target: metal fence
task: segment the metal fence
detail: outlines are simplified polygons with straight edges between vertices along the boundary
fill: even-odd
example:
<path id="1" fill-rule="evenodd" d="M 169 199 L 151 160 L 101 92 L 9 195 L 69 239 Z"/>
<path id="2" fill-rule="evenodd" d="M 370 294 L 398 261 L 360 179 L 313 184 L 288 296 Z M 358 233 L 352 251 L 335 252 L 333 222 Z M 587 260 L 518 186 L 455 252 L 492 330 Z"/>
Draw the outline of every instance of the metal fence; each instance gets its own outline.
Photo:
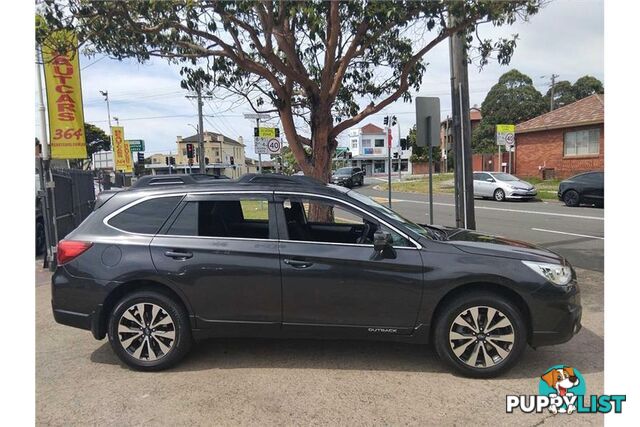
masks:
<path id="1" fill-rule="evenodd" d="M 93 175 L 92 171 L 86 171 L 75 169 L 52 169 L 51 171 L 55 185 L 54 190 L 55 209 L 53 210 L 55 217 L 55 228 L 57 232 L 57 239 L 61 240 L 74 229 L 92 212 L 95 201 L 95 193 Z"/>

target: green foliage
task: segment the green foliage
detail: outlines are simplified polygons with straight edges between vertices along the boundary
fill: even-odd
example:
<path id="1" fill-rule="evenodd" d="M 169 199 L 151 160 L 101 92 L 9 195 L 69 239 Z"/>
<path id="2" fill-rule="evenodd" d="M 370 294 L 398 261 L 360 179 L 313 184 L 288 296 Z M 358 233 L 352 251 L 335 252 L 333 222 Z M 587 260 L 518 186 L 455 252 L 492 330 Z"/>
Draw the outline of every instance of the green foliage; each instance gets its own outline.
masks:
<path id="1" fill-rule="evenodd" d="M 88 157 L 91 157 L 92 154 L 101 151 L 109 151 L 111 148 L 110 138 L 103 130 L 96 126 L 85 122 L 84 126 L 85 130 L 85 134 L 87 145 L 87 149 Z"/>
<path id="2" fill-rule="evenodd" d="M 589 96 L 596 93 L 604 93 L 604 88 L 602 82 L 596 78 L 591 76 L 585 75 L 577 80 L 573 85 L 568 81 L 560 81 L 555 84 L 554 93 L 554 109 L 567 105 L 571 103 Z M 551 89 L 550 87 L 545 96 L 545 102 L 550 106 Z"/>
<path id="3" fill-rule="evenodd" d="M 473 132 L 472 139 L 472 145 L 474 153 L 492 153 L 497 151 L 495 140 L 495 124 L 516 124 L 530 119 L 546 112 L 548 108 L 541 93 L 536 90 L 530 77 L 513 68 L 501 76 L 497 84 L 491 88 L 481 106 L 482 120 Z"/>
<path id="4" fill-rule="evenodd" d="M 577 80 L 574 84 L 572 89 L 576 100 L 581 99 L 596 93 L 604 93 L 604 87 L 601 81 L 592 76 L 586 75 Z"/>
<path id="5" fill-rule="evenodd" d="M 36 40 L 47 44 L 51 31 L 62 28 L 74 29 L 86 53 L 101 53 L 117 59 L 134 58 L 142 62 L 158 56 L 181 66 L 182 87 L 194 89 L 209 85 L 224 89 L 244 99 L 254 110 L 279 114 L 288 141 L 300 167 L 320 179 L 328 179 L 339 134 L 399 99 L 411 100 L 410 91 L 418 91 L 427 68 L 424 58 L 430 50 L 453 34 L 461 32 L 481 66 L 495 56 L 500 64 L 507 64 L 514 52 L 516 36 L 496 40 L 480 39 L 476 30 L 480 22 L 502 27 L 537 13 L 543 0 L 489 1 L 485 0 L 399 1 L 350 1 L 346 2 L 308 1 L 259 2 L 255 1 L 126 1 L 46 0 L 39 7 L 45 22 L 37 25 Z M 304 121 L 312 133 L 309 137 L 299 134 L 299 124 Z M 447 19 L 450 15 L 456 23 L 450 26 Z M 360 105 L 363 98 L 368 100 L 367 106 Z"/>
<path id="6" fill-rule="evenodd" d="M 412 149 L 411 162 L 428 162 L 429 158 L 429 151 L 428 147 L 417 146 L 417 130 L 415 125 L 414 125 L 407 136 L 407 142 Z M 436 146 L 432 148 L 432 160 L 434 163 L 440 161 L 442 154 L 440 146 Z"/>

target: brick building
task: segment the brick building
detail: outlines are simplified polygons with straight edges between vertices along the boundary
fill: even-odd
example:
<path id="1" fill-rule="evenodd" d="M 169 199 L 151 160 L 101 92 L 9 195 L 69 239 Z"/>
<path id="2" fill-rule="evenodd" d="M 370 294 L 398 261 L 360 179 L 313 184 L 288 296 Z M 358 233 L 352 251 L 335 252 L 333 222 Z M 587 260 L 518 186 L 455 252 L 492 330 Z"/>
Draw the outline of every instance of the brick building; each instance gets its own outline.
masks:
<path id="1" fill-rule="evenodd" d="M 446 161 L 453 156 L 453 122 L 451 117 L 447 115 L 446 119 L 441 122 L 440 127 L 440 146 L 442 158 L 433 160 L 440 162 L 440 170 L 444 172 L 448 171 L 447 163 L 451 164 L 452 160 Z M 473 132 L 480 123 L 482 119 L 481 109 L 476 104 L 469 110 L 471 127 L 471 135 Z"/>
<path id="2" fill-rule="evenodd" d="M 604 94 L 595 94 L 516 125 L 515 170 L 519 177 L 564 178 L 586 171 L 604 170 Z"/>

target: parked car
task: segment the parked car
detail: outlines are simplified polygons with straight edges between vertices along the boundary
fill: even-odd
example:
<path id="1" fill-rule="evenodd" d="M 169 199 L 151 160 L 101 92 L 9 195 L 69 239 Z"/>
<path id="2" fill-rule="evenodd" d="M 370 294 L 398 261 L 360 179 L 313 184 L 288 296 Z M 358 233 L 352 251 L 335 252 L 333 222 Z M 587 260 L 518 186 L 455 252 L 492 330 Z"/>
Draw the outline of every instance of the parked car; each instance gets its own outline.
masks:
<path id="1" fill-rule="evenodd" d="M 344 167 L 336 170 L 332 175 L 331 182 L 335 184 L 351 188 L 357 185 L 362 186 L 364 182 L 364 172 L 361 168 L 355 167 Z"/>
<path id="2" fill-rule="evenodd" d="M 537 189 L 533 185 L 510 174 L 502 172 L 489 172 L 484 171 L 480 172 L 473 172 L 474 188 L 474 197 L 492 198 L 497 201 L 503 201 L 509 199 L 533 199 L 537 194 Z"/>
<path id="3" fill-rule="evenodd" d="M 560 182 L 558 190 L 558 198 L 570 207 L 575 207 L 581 204 L 589 204 L 604 207 L 604 172 L 587 172 L 579 174 Z"/>
<path id="4" fill-rule="evenodd" d="M 467 376 L 490 377 L 506 372 L 520 358 L 527 344 L 536 347 L 567 342 L 581 327 L 580 295 L 575 272 L 566 259 L 550 251 L 530 244 L 468 230 L 415 224 L 367 197 L 343 187 L 322 184 L 307 176 L 248 175 L 238 180 L 203 181 L 195 184 L 137 188 L 111 193 L 82 224 L 57 245 L 57 267 L 52 277 L 52 309 L 56 322 L 88 330 L 99 340 L 107 336 L 115 354 L 133 369 L 153 371 L 171 367 L 186 355 L 194 338 L 230 336 L 332 338 L 383 340 L 421 344 L 432 342 L 441 359 Z"/>

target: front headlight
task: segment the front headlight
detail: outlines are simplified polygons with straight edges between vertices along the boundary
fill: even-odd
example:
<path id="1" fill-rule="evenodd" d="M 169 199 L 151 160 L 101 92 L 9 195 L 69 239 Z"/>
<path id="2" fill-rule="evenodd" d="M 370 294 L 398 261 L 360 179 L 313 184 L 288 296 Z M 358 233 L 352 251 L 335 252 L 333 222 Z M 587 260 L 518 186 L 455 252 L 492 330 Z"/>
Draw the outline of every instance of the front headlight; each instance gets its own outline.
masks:
<path id="1" fill-rule="evenodd" d="M 543 263 L 528 261 L 522 261 L 522 263 L 552 283 L 559 286 L 566 286 L 571 280 L 572 278 L 571 267 L 557 264 Z"/>

